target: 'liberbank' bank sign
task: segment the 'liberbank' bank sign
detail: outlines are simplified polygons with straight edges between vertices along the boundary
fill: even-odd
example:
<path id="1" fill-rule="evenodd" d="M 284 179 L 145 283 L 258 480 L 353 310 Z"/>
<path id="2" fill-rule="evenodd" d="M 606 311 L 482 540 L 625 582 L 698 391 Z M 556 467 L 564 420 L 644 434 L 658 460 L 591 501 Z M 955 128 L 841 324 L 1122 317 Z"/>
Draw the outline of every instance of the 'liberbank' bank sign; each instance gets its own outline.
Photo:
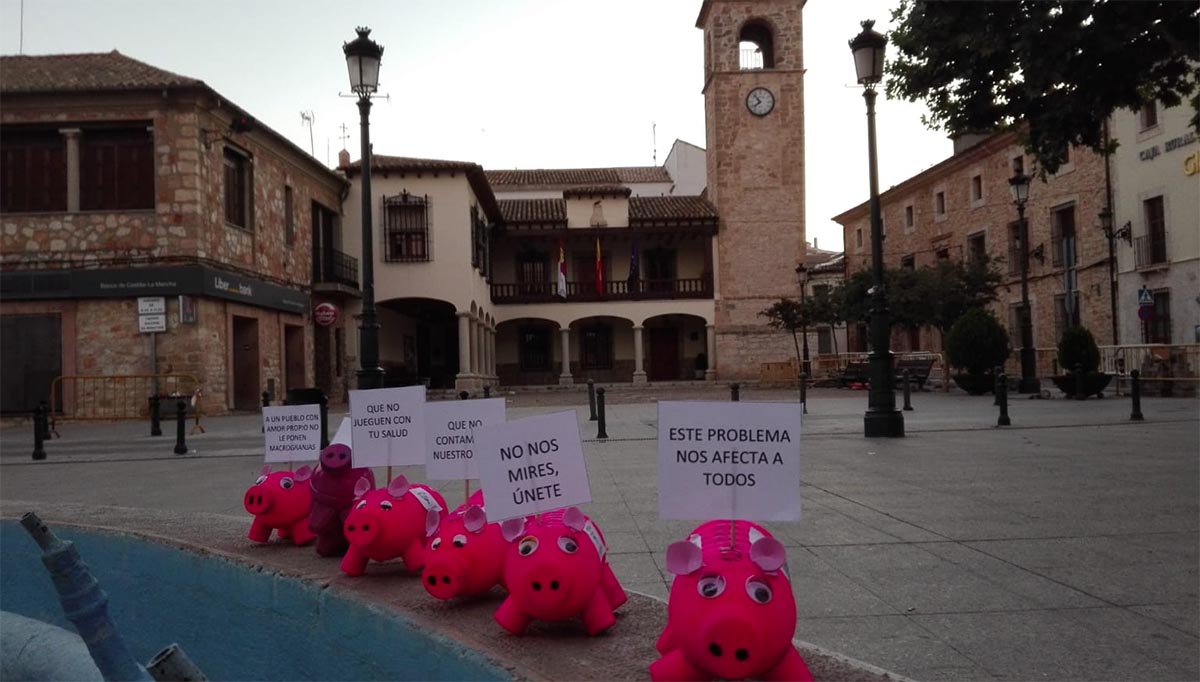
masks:
<path id="1" fill-rule="evenodd" d="M 310 296 L 302 290 L 282 286 L 255 278 L 231 273 L 206 266 L 194 265 L 155 266 L 136 268 L 21 271 L 0 273 L 0 296 L 7 300 L 126 297 L 137 296 L 187 294 L 215 297 L 256 306 L 306 315 L 310 308 Z"/>

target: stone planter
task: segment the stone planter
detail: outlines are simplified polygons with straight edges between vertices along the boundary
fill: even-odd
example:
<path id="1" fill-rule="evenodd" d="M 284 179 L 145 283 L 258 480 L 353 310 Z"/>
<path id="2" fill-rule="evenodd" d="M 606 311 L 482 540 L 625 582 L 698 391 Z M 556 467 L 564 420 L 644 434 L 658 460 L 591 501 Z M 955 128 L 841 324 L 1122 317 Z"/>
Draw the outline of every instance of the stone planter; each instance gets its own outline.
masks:
<path id="1" fill-rule="evenodd" d="M 1083 394 L 1085 399 L 1089 396 L 1103 397 L 1103 391 L 1111 381 L 1113 375 L 1100 372 L 1085 373 L 1083 384 Z M 1071 373 L 1053 376 L 1051 378 L 1056 387 L 1068 397 L 1075 397 L 1076 391 L 1076 376 Z"/>

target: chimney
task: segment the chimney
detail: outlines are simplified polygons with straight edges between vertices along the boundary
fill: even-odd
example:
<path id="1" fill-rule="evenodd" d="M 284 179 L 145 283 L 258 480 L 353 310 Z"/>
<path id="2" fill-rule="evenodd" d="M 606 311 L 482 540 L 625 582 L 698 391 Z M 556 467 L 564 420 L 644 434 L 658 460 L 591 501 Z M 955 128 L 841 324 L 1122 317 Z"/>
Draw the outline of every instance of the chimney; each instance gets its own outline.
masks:
<path id="1" fill-rule="evenodd" d="M 813 241 L 813 249 L 815 250 L 819 250 L 818 243 L 818 238 L 814 236 Z"/>
<path id="2" fill-rule="evenodd" d="M 342 149 L 338 155 L 338 169 L 345 171 L 350 167 L 350 154 L 347 149 Z"/>

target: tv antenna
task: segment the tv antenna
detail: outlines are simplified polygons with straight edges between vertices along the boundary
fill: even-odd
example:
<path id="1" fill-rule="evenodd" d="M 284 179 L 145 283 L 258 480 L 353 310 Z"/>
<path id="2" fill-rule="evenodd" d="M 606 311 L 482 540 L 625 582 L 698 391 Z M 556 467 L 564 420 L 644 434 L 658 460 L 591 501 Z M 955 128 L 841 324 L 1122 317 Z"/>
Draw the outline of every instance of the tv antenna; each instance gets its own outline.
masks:
<path id="1" fill-rule="evenodd" d="M 310 155 L 315 156 L 315 146 L 313 138 L 313 131 L 314 115 L 312 111 L 301 111 L 300 115 L 302 122 L 302 126 L 307 126 L 310 134 Z"/>

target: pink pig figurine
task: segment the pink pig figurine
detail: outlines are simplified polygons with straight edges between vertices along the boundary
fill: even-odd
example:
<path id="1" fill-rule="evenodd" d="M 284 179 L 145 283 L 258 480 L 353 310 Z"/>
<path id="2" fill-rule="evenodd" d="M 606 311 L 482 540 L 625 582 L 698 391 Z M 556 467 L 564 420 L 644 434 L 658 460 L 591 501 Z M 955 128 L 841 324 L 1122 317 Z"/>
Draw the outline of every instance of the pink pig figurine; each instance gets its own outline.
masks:
<path id="1" fill-rule="evenodd" d="M 487 523 L 483 493 L 481 489 L 472 494 L 467 502 L 456 509 L 443 519 L 440 525 L 427 529 L 430 534 L 423 577 L 423 585 L 430 595 L 438 599 L 446 600 L 456 597 L 470 597 L 488 592 L 494 585 L 503 584 L 503 575 L 508 546 L 498 523 Z"/>
<path id="2" fill-rule="evenodd" d="M 313 504 L 309 520 L 309 529 L 317 535 L 316 553 L 325 557 L 342 555 L 347 551 L 348 543 L 343 530 L 343 525 L 351 506 L 358 496 L 355 491 L 359 481 L 365 478 L 373 489 L 375 482 L 374 474 L 370 468 L 352 468 L 351 449 L 344 444 L 336 443 L 324 448 L 320 457 L 319 466 L 310 479 Z"/>
<path id="3" fill-rule="evenodd" d="M 415 574 L 424 567 L 426 530 L 430 524 L 436 527 L 445 513 L 446 505 L 442 496 L 436 491 L 424 485 L 409 483 L 405 476 L 401 475 L 391 481 L 385 489 L 373 489 L 368 481 L 360 479 L 354 491 L 358 495 L 344 523 L 344 530 L 350 546 L 340 565 L 341 570 L 352 577 L 364 574 L 369 560 L 381 562 L 401 556 L 408 571 Z"/>
<path id="4" fill-rule="evenodd" d="M 496 621 L 512 634 L 521 634 L 533 619 L 558 622 L 581 614 L 588 635 L 597 635 L 615 624 L 614 610 L 626 601 L 626 595 L 605 559 L 606 547 L 600 530 L 576 507 L 546 513 L 537 518 L 506 520 L 501 526 L 504 538 L 511 543 L 505 565 L 504 582 L 510 593 L 494 615 Z"/>
<path id="5" fill-rule="evenodd" d="M 271 465 L 265 465 L 255 483 L 247 489 L 244 499 L 245 509 L 255 517 L 248 535 L 249 539 L 262 543 L 268 542 L 273 531 L 277 530 L 280 538 L 289 538 L 297 545 L 302 545 L 313 540 L 315 536 L 308 528 L 308 518 L 311 505 L 311 496 L 307 482 L 311 475 L 311 469 L 306 465 L 295 471 L 282 471 L 271 473 Z"/>
<path id="6" fill-rule="evenodd" d="M 792 644 L 796 623 L 796 607 L 786 567 L 786 548 L 760 526 L 745 521 L 711 520 L 697 527 L 686 540 L 669 545 L 666 555 L 666 568 L 675 575 L 669 595 L 667 624 L 656 646 L 662 657 L 649 666 L 652 681 L 674 680 L 747 679 L 813 681 L 811 672 Z M 730 523 L 735 523 L 733 546 L 730 541 Z"/>

